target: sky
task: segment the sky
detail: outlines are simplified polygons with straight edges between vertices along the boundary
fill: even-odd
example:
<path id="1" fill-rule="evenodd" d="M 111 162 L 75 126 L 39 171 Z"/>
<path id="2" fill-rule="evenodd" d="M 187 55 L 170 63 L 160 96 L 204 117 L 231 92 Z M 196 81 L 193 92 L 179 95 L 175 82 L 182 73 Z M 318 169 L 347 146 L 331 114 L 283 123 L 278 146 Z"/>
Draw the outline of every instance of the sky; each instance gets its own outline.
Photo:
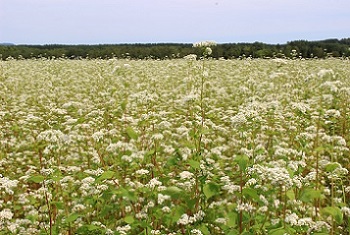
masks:
<path id="1" fill-rule="evenodd" d="M 260 42 L 274 44 L 281 44 L 295 40 L 319 40 L 333 38 L 350 38 L 350 0 L 0 0 L 0 43 L 31 44 L 107 44 L 130 43 L 191 43 L 200 41 L 211 40 L 219 43 Z"/>

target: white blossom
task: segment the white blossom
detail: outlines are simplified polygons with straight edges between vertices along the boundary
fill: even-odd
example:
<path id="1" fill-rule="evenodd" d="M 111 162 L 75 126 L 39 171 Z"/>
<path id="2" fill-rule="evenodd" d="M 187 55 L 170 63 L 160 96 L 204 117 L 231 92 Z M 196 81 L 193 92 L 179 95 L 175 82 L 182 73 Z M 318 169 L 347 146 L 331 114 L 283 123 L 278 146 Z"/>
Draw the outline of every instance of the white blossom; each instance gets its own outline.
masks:
<path id="1" fill-rule="evenodd" d="M 191 234 L 196 235 L 203 235 L 203 233 L 198 229 L 192 229 L 191 232 Z"/>
<path id="2" fill-rule="evenodd" d="M 154 178 L 150 180 L 146 185 L 148 187 L 152 189 L 153 189 L 158 186 L 161 186 L 162 184 L 163 183 L 159 181 L 158 178 Z"/>
<path id="3" fill-rule="evenodd" d="M 298 223 L 298 221 L 299 217 L 294 213 L 287 215 L 285 219 L 285 222 L 291 224 L 293 227 L 293 225 L 297 225 Z"/>
<path id="4" fill-rule="evenodd" d="M 0 188 L 1 190 L 5 190 L 5 192 L 11 195 L 15 194 L 14 193 L 13 188 L 17 187 L 17 186 L 19 182 L 18 180 L 10 180 L 9 178 L 5 177 L 3 177 L 0 173 Z"/>
<path id="5" fill-rule="evenodd" d="M 179 175 L 182 180 L 189 179 L 193 178 L 193 173 L 192 173 L 188 171 L 182 171 Z"/>
<path id="6" fill-rule="evenodd" d="M 127 235 L 130 230 L 131 230 L 131 226 L 128 224 L 123 226 L 119 226 L 116 228 L 116 232 L 117 231 L 122 235 Z"/>
<path id="7" fill-rule="evenodd" d="M 218 44 L 214 41 L 203 41 L 199 42 L 193 43 L 193 47 L 210 47 L 215 46 Z"/>
<path id="8" fill-rule="evenodd" d="M 7 220 L 11 220 L 14 214 L 12 213 L 10 209 L 4 208 L 6 209 L 1 210 L 0 213 L 0 222 L 3 221 Z"/>

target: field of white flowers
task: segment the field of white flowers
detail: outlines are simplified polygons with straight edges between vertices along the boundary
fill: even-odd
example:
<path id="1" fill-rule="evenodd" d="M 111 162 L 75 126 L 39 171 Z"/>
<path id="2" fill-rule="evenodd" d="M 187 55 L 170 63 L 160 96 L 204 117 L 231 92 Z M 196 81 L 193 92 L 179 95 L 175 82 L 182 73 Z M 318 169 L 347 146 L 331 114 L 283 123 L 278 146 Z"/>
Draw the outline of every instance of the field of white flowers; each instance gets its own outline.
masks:
<path id="1" fill-rule="evenodd" d="M 350 151 L 350 61 L 346 59 L 307 60 L 259 59 L 226 60 L 196 59 L 190 55 L 184 59 L 172 60 L 128 60 L 124 59 L 96 60 L 41 59 L 0 61 L 0 234 L 174 234 L 225 234 L 229 235 L 240 234 L 350 234 Z"/>

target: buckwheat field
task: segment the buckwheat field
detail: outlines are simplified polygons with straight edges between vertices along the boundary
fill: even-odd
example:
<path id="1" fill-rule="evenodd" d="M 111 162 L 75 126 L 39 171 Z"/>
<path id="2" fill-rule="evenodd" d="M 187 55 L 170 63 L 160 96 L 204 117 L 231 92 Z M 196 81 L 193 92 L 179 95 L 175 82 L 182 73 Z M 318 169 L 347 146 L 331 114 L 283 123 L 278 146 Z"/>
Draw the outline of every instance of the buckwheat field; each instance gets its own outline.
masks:
<path id="1" fill-rule="evenodd" d="M 0 234 L 105 234 L 110 235 L 137 234 L 184 234 L 191 235 L 228 234 L 269 234 L 273 235 L 292 234 L 350 234 L 350 181 L 349 177 L 350 115 L 350 60 L 330 58 L 324 60 L 308 59 L 252 59 L 214 60 L 209 57 L 209 46 L 200 59 L 190 54 L 183 59 L 165 60 L 91 59 L 71 60 L 62 58 L 21 60 L 9 59 L 0 62 Z"/>

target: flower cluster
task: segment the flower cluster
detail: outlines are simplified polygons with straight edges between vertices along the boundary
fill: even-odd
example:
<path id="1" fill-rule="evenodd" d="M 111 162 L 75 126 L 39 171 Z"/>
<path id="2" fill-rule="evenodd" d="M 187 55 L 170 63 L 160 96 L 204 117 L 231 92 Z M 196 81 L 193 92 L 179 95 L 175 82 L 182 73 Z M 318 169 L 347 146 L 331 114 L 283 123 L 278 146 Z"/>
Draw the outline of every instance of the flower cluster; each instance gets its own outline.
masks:
<path id="1" fill-rule="evenodd" d="M 201 42 L 197 42 L 193 43 L 193 47 L 206 47 L 204 48 L 208 47 L 212 47 L 217 45 L 218 44 L 214 41 L 199 41 Z"/>

